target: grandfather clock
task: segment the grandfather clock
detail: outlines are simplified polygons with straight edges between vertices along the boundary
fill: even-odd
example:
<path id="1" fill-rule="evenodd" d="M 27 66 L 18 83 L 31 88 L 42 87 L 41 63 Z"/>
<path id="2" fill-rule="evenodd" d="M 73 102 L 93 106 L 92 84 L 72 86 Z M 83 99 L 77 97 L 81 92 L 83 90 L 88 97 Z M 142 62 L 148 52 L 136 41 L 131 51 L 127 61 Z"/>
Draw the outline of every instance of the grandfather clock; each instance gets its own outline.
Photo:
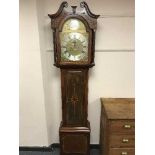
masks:
<path id="1" fill-rule="evenodd" d="M 60 139 L 61 155 L 89 155 L 90 133 L 90 124 L 87 119 L 88 111 L 88 71 L 90 67 L 94 66 L 95 39 L 95 31 L 97 27 L 97 19 L 99 16 L 92 13 L 89 8 L 86 2 L 81 2 L 79 7 L 84 8 L 79 12 L 76 11 L 77 6 L 72 6 L 72 12 L 67 11 L 68 4 L 65 0 L 60 6 L 58 10 L 55 14 L 51 14 L 47 15 L 51 18 L 51 26 L 53 30 L 54 57 L 54 65 L 61 69 L 61 82 L 62 104 L 62 121 L 60 125 L 59 131 Z"/>

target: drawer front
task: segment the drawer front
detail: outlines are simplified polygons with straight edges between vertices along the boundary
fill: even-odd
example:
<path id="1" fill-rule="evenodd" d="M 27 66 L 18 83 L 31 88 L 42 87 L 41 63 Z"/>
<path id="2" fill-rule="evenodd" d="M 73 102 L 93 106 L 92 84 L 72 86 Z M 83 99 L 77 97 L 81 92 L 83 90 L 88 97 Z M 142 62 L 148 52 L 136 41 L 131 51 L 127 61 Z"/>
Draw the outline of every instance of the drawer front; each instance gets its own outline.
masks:
<path id="1" fill-rule="evenodd" d="M 110 138 L 110 144 L 109 142 L 110 147 L 114 148 L 125 147 L 134 147 L 135 145 L 135 139 L 134 135 L 111 135 Z"/>
<path id="2" fill-rule="evenodd" d="M 123 133 L 128 134 L 134 134 L 135 130 L 135 124 L 134 120 L 116 120 L 114 121 L 110 121 L 109 127 L 110 133 L 116 133 L 125 134 Z"/>
<path id="3" fill-rule="evenodd" d="M 127 148 L 121 149 L 123 148 L 119 149 L 121 148 L 114 148 L 109 150 L 109 155 L 135 155 L 135 149 L 133 148 Z"/>

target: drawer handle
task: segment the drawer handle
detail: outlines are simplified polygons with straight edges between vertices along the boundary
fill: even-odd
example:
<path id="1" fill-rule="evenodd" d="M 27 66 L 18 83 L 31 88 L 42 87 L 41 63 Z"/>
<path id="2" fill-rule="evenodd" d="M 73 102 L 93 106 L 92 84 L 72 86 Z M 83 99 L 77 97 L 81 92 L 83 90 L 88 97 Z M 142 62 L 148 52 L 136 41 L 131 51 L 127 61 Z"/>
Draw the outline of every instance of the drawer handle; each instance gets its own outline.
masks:
<path id="1" fill-rule="evenodd" d="M 128 143 L 130 141 L 127 139 L 123 139 L 122 142 L 124 143 Z"/>
<path id="2" fill-rule="evenodd" d="M 125 152 L 121 152 L 121 155 L 127 155 L 129 153 Z"/>
<path id="3" fill-rule="evenodd" d="M 131 125 L 127 124 L 126 125 L 125 123 L 124 128 L 129 129 L 131 128 Z"/>

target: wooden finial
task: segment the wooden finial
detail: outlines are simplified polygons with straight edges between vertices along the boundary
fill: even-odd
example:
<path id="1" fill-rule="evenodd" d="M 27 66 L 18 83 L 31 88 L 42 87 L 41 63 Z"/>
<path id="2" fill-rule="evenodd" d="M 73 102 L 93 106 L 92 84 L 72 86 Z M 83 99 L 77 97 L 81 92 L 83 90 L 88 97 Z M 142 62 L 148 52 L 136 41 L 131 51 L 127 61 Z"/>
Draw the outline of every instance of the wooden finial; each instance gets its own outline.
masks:
<path id="1" fill-rule="evenodd" d="M 73 14 L 77 13 L 76 12 L 76 10 L 77 6 L 71 6 L 72 8 Z"/>

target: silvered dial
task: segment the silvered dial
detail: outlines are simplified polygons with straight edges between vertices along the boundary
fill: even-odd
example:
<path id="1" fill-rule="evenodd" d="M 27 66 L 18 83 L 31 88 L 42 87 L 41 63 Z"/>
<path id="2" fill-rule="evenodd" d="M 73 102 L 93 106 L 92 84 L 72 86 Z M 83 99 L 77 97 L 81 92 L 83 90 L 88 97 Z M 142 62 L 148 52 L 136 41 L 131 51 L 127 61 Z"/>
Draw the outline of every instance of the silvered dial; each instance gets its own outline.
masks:
<path id="1" fill-rule="evenodd" d="M 62 31 L 60 35 L 61 43 L 61 60 L 64 61 L 88 61 L 88 33 L 86 32 L 84 24 L 80 21 L 76 19 L 69 19 L 64 25 L 63 31 Z"/>

